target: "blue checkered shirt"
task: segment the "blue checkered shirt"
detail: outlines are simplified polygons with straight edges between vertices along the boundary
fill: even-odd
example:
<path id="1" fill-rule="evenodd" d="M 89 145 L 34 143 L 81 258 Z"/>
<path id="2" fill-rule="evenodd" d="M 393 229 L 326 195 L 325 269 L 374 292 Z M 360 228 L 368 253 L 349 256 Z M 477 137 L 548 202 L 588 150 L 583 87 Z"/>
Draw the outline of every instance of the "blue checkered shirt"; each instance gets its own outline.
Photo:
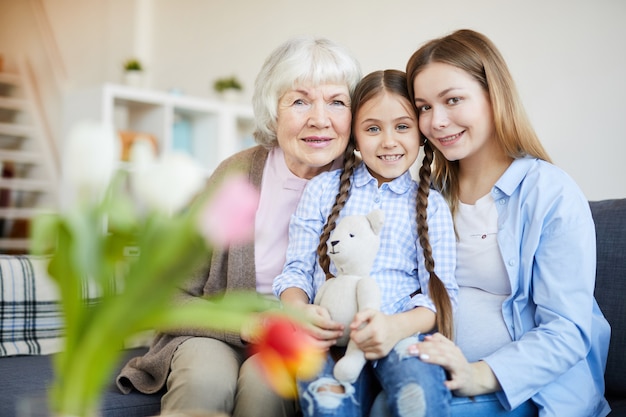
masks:
<path id="1" fill-rule="evenodd" d="M 422 248 L 418 239 L 416 220 L 416 205 L 417 185 L 408 172 L 390 182 L 385 183 L 380 187 L 362 162 L 356 169 L 352 179 L 349 198 L 339 217 L 358 214 L 366 214 L 375 209 L 381 209 L 385 215 L 380 248 L 373 265 L 371 276 L 375 278 L 381 289 L 382 298 L 381 311 L 387 314 L 403 313 L 420 305 L 436 311 L 432 301 L 428 296 L 428 274 L 425 268 Z M 321 233 L 338 191 L 341 169 L 319 174 L 310 180 L 292 217 L 289 228 L 289 243 L 283 272 L 273 280 L 273 291 L 278 296 L 288 288 L 295 287 L 302 289 L 312 301 L 317 291 L 326 279 L 317 259 L 316 251 Z M 435 270 L 447 289 L 454 309 L 456 308 L 458 287 L 454 275 L 456 263 L 456 242 L 452 219 L 448 205 L 438 191 L 430 190 L 427 211 L 430 241 L 435 262 Z M 337 273 L 331 262 L 331 273 Z M 411 297 L 418 289 L 422 292 Z"/>

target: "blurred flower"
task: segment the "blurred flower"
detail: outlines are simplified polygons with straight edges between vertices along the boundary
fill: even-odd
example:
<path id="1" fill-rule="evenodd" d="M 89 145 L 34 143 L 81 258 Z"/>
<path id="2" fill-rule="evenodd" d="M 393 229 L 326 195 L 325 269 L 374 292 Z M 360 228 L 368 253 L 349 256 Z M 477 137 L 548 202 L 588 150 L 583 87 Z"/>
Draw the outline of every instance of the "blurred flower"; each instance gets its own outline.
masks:
<path id="1" fill-rule="evenodd" d="M 199 226 L 202 234 L 208 241 L 220 246 L 227 246 L 233 244 L 240 244 L 253 238 L 255 216 L 259 201 L 259 191 L 242 175 L 235 175 L 225 179 L 223 186 L 212 196 L 211 203 L 201 212 Z"/>
<path id="2" fill-rule="evenodd" d="M 324 360 L 324 352 L 315 346 L 312 336 L 298 323 L 286 316 L 275 315 L 265 319 L 264 324 L 261 328 L 257 343 L 252 346 L 252 352 L 256 354 L 258 359 L 257 363 L 260 367 L 263 375 L 275 392 L 284 397 L 295 397 L 297 393 L 295 379 L 309 379 L 317 374 L 321 368 Z"/>
<path id="3" fill-rule="evenodd" d="M 145 140 L 137 140 L 131 150 L 131 162 L 133 166 L 131 173 L 131 183 L 135 194 L 147 207 L 169 214 L 176 213 L 190 203 L 188 202 L 205 186 L 205 176 L 202 167 L 193 159 L 185 153 L 178 152 L 166 153 L 159 158 L 155 158 L 152 144 Z"/>
<path id="4" fill-rule="evenodd" d="M 138 135 L 130 148 L 130 160 L 132 163 L 134 169 L 138 171 L 143 171 L 149 168 L 156 160 L 155 147 L 151 142 L 149 137 Z"/>
<path id="5" fill-rule="evenodd" d="M 101 198 L 108 186 L 116 168 L 116 163 L 119 152 L 119 143 L 112 127 L 93 121 L 86 120 L 77 124 L 71 129 L 65 144 L 63 158 L 63 174 L 64 182 L 67 187 L 65 191 L 68 200 L 90 201 Z"/>
<path id="6" fill-rule="evenodd" d="M 229 293 L 225 296 L 208 298 L 206 303 L 192 303 L 174 306 L 170 301 L 183 282 L 209 258 L 212 246 L 233 243 L 252 236 L 252 226 L 258 202 L 258 192 L 240 176 L 227 177 L 204 191 L 205 180 L 196 164 L 186 157 L 166 154 L 158 158 L 138 146 L 128 171 L 115 169 L 110 160 L 116 161 L 115 137 L 110 127 L 85 122 L 74 129 L 68 140 L 64 163 L 66 186 L 79 197 L 63 213 L 48 213 L 35 218 L 32 229 L 33 253 L 49 255 L 48 272 L 58 285 L 64 317 L 65 342 L 63 351 L 53 357 L 55 377 L 51 389 L 52 411 L 62 415 L 87 416 L 95 412 L 102 394 L 121 355 L 121 348 L 128 337 L 149 329 L 164 331 L 173 329 L 206 327 L 219 330 L 240 331 L 254 314 L 279 308 L 279 303 L 259 296 L 254 292 Z M 88 303 L 83 299 L 85 280 L 95 284 L 100 297 L 96 303 Z M 304 346 L 292 351 L 285 347 L 276 351 L 287 355 L 288 370 L 294 368 Z M 129 247 L 139 256 L 124 256 Z M 135 206 L 138 200 L 144 204 L 141 210 Z"/>

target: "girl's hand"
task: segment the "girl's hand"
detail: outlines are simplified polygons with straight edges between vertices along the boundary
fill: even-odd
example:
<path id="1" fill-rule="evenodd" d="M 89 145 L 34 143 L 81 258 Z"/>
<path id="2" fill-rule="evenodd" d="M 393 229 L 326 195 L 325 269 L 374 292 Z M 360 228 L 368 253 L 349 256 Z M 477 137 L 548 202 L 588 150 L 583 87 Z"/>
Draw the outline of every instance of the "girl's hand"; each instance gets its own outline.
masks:
<path id="1" fill-rule="evenodd" d="M 249 320 L 245 322 L 240 331 L 240 337 L 243 342 L 253 344 L 258 342 L 259 336 L 261 330 L 263 325 L 264 319 L 263 313 L 255 313 Z"/>
<path id="2" fill-rule="evenodd" d="M 327 309 L 310 303 L 308 297 L 304 291 L 298 288 L 293 287 L 285 290 L 280 297 L 284 305 L 301 311 L 308 322 L 305 327 L 316 341 L 316 346 L 321 349 L 325 350 L 336 344 L 337 340 L 343 333 L 344 327 L 342 324 L 332 320 Z"/>
<path id="3" fill-rule="evenodd" d="M 397 341 L 393 334 L 393 325 L 390 317 L 379 311 L 371 309 L 367 309 L 357 313 L 353 321 L 350 326 L 351 332 L 350 337 L 365 354 L 366 359 L 371 360 L 379 359 L 386 356 L 394 346 Z"/>
<path id="4" fill-rule="evenodd" d="M 479 395 L 497 391 L 501 389 L 500 385 L 490 367 L 483 361 L 473 363 L 469 363 L 459 348 L 451 341 L 439 333 L 432 335 L 426 336 L 424 341 L 416 344 L 409 347 L 408 352 L 410 354 L 419 357 L 422 361 L 442 366 L 449 374 L 450 379 L 444 382 L 448 389 L 455 392 L 456 395 L 465 397 Z"/>
<path id="5" fill-rule="evenodd" d="M 337 340 L 343 333 L 344 327 L 342 324 L 332 320 L 327 309 L 313 304 L 308 304 L 297 307 L 304 312 L 305 317 L 308 321 L 307 329 L 317 342 L 317 348 L 326 349 L 336 344 Z"/>

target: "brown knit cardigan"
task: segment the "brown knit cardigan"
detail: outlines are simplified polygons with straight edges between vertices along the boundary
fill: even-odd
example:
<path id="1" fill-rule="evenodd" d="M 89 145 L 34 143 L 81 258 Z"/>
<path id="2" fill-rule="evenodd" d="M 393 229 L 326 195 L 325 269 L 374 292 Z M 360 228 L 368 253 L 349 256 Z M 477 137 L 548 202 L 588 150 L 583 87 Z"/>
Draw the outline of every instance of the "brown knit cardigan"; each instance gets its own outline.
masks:
<path id="1" fill-rule="evenodd" d="M 165 385 L 170 368 L 170 364 L 175 351 L 180 344 L 192 337 L 208 337 L 220 340 L 235 346 L 243 347 L 239 333 L 201 329 L 183 330 L 178 333 L 157 334 L 148 351 L 144 356 L 132 358 L 123 368 L 116 379 L 117 386 L 125 395 L 134 388 L 143 393 L 148 394 L 157 392 Z M 219 294 L 234 290 L 256 290 L 256 276 L 254 260 L 254 242 L 242 246 L 232 247 L 227 250 L 214 250 L 208 262 L 196 272 L 177 297 L 177 302 L 183 303 L 198 302 L 200 296 Z M 209 187 L 221 180 L 224 175 L 235 170 L 247 172 L 250 182 L 260 189 L 264 166 L 268 155 L 268 150 L 259 145 L 234 155 L 221 163 L 208 181 Z"/>

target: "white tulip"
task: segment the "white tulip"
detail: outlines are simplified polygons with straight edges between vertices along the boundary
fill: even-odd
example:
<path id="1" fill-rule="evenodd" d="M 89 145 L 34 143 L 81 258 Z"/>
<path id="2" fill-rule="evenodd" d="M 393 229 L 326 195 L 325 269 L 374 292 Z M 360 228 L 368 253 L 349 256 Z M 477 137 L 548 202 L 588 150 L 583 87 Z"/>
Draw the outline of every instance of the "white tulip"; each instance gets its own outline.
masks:
<path id="1" fill-rule="evenodd" d="M 148 153 L 152 149 L 140 142 L 149 143 L 146 141 L 138 141 L 131 151 L 131 180 L 134 195 L 149 209 L 160 211 L 170 215 L 177 212 L 186 206 L 203 188 L 205 184 L 205 176 L 202 167 L 187 154 L 176 152 L 166 153 L 157 159 L 151 159 Z"/>
<path id="2" fill-rule="evenodd" d="M 72 203 L 76 199 L 82 202 L 93 202 L 101 199 L 116 169 L 119 160 L 120 144 L 112 126 L 93 121 L 86 120 L 80 122 L 73 126 L 66 140 L 62 162 L 63 181 L 66 188 L 66 202 Z"/>

